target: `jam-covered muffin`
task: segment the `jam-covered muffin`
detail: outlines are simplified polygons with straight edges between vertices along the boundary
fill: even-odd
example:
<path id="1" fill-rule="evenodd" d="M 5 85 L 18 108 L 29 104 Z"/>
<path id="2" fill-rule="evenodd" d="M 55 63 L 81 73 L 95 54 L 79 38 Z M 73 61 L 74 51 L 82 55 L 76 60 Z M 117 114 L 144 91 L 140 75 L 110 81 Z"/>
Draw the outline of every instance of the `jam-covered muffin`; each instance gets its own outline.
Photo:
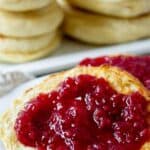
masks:
<path id="1" fill-rule="evenodd" d="M 78 67 L 66 72 L 51 75 L 43 82 L 39 85 L 26 91 L 22 97 L 15 101 L 13 108 L 5 113 L 0 119 L 2 123 L 0 126 L 0 136 L 7 150 L 30 150 L 34 149 L 43 150 L 124 150 L 129 149 L 142 150 L 146 150 L 150 148 L 150 128 L 149 119 L 150 93 L 137 79 L 128 73 L 116 67 L 113 67 L 106 65 L 99 67 Z"/>
<path id="2" fill-rule="evenodd" d="M 136 77 L 149 89 L 150 89 L 150 56 L 116 56 L 112 57 L 108 56 L 101 56 L 103 57 L 91 58 L 87 58 L 80 62 L 80 65 L 83 66 L 99 66 L 104 64 L 108 64 L 110 65 L 119 67 L 129 72 Z"/>

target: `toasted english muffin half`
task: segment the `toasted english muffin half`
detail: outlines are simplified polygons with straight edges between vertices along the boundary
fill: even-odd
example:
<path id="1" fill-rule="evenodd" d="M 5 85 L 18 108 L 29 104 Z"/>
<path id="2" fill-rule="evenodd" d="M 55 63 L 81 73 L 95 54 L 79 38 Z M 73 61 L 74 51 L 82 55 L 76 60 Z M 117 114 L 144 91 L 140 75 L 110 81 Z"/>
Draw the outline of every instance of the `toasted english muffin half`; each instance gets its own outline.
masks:
<path id="1" fill-rule="evenodd" d="M 61 36 L 57 34 L 49 41 L 48 45 L 45 45 L 45 46 L 35 50 L 36 49 L 28 49 L 28 51 L 24 51 L 20 49 L 16 50 L 13 51 L 10 47 L 10 51 L 9 49 L 4 51 L 0 51 L 0 60 L 1 62 L 14 63 L 21 63 L 30 61 L 42 58 L 42 57 L 49 56 L 51 52 L 52 53 L 60 44 L 61 40 Z"/>
<path id="2" fill-rule="evenodd" d="M 4 11 L 0 10 L 0 34 L 5 36 L 16 37 L 30 37 L 42 35 L 47 33 L 52 32 L 57 29 L 62 22 L 63 20 L 63 12 L 60 8 L 56 2 L 54 2 L 52 3 L 46 7 L 39 9 L 39 10 L 24 12 L 21 13 Z"/>
<path id="3" fill-rule="evenodd" d="M 0 0 L 0 9 L 2 9 L 10 11 L 15 11 L 19 12 L 22 11 L 26 11 L 38 9 L 46 6 L 52 2 L 53 1 L 55 0 L 35 0 L 37 1 L 33 0 Z"/>
<path id="4" fill-rule="evenodd" d="M 91 11 L 108 15 L 113 16 L 115 16 L 123 18 L 129 18 L 139 16 L 150 12 L 150 2 L 146 0 L 86 0 L 86 3 L 85 1 L 77 0 L 67 0 L 71 5 Z"/>
<path id="5" fill-rule="evenodd" d="M 63 26 L 63 30 L 65 34 L 80 41 L 92 44 L 108 44 L 121 43 L 135 40 L 143 38 L 150 37 L 150 32 L 149 28 L 150 24 L 150 14 L 145 15 L 130 19 L 124 19 L 107 16 L 99 14 L 100 15 L 87 12 L 74 8 L 70 7 L 67 3 L 63 2 L 64 3 L 60 3 L 63 8 L 65 13 L 65 17 Z"/>
<path id="6" fill-rule="evenodd" d="M 94 76 L 98 78 L 102 77 L 103 78 L 110 84 L 110 86 L 118 92 L 127 95 L 137 91 L 143 96 L 144 96 L 147 101 L 150 101 L 150 94 L 138 80 L 134 77 L 125 71 L 122 70 L 116 67 L 113 67 L 106 65 L 99 67 L 77 67 L 68 71 L 58 73 L 51 75 L 48 76 L 43 82 L 36 86 L 32 88 L 25 91 L 23 95 L 14 102 L 13 107 L 6 111 L 0 118 L 0 123 L 1 121 L 0 128 L 0 138 L 3 142 L 7 150 L 31 150 L 35 148 L 33 148 L 27 147 L 23 145 L 18 141 L 15 133 L 14 128 L 15 121 L 19 112 L 24 109 L 25 104 L 37 96 L 41 93 L 49 93 L 49 92 L 57 89 L 61 82 L 62 83 L 66 78 L 71 77 L 75 77 L 83 74 L 90 75 Z M 142 148 L 140 149 L 143 150 L 148 150 L 150 147 L 150 143 L 144 143 Z"/>

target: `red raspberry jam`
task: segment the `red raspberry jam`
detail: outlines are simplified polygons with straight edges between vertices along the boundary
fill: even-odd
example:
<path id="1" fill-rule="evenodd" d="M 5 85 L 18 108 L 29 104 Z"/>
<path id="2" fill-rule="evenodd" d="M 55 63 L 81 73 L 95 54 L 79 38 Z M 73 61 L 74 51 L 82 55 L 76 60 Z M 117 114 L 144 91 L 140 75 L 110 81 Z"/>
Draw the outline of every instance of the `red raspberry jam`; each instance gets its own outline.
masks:
<path id="1" fill-rule="evenodd" d="M 99 66 L 103 64 L 109 64 L 115 66 L 117 66 L 123 69 L 124 69 L 132 74 L 136 77 L 149 89 L 150 89 L 150 56 L 118 56 L 114 57 L 104 56 L 105 57 L 100 57 L 93 59 L 88 58 L 81 61 L 80 65 L 91 66 Z"/>
<path id="2" fill-rule="evenodd" d="M 134 93 L 130 95 L 126 95 L 120 94 L 111 88 L 109 84 L 102 78 L 97 78 L 92 76 L 86 75 L 81 75 L 74 78 L 68 78 L 59 86 L 58 90 L 52 92 L 47 94 L 41 94 L 28 103 L 26 105 L 23 111 L 19 113 L 15 123 L 15 129 L 18 140 L 23 144 L 27 146 L 33 147 L 39 150 L 131 150 L 132 148 L 135 150 L 139 150 L 143 143 L 150 140 L 150 133 L 149 126 L 146 120 L 149 114 L 147 110 L 148 102 L 138 93 Z"/>

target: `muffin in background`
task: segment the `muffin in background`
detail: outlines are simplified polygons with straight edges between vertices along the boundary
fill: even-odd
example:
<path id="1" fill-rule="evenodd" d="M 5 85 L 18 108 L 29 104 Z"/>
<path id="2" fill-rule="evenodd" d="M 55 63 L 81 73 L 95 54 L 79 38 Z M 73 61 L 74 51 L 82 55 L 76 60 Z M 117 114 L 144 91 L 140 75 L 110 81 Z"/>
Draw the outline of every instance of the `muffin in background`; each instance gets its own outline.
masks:
<path id="1" fill-rule="evenodd" d="M 60 26 L 63 20 L 63 12 L 55 0 L 54 0 L 49 3 L 48 3 L 46 7 L 43 7 L 39 9 L 27 11 L 25 12 L 20 11 L 16 12 L 12 11 L 8 11 L 0 10 L 0 25 L 1 23 L 0 30 L 0 61 L 3 62 L 16 63 L 20 63 L 33 60 L 38 59 L 42 57 L 47 56 L 58 47 L 61 41 L 61 35 L 59 30 L 59 26 Z"/>
<path id="2" fill-rule="evenodd" d="M 95 13 L 95 11 L 89 10 L 85 8 L 83 9 L 78 6 L 74 7 L 70 1 L 60 0 L 59 1 L 59 2 L 65 13 L 65 18 L 63 26 L 63 30 L 66 35 L 73 38 L 86 43 L 95 44 L 97 45 L 110 44 L 122 43 L 137 40 L 143 38 L 145 38 L 150 37 L 150 29 L 149 31 L 150 23 L 150 11 L 146 11 L 143 15 L 139 14 L 140 15 L 131 18 L 119 17 L 118 17 L 111 15 L 106 15 L 103 13 Z M 91 1 L 92 5 L 96 5 L 96 1 Z M 99 5 L 103 2 L 99 1 Z M 109 2 L 107 2 L 107 5 L 109 5 Z M 129 2 L 127 3 L 133 3 L 131 2 L 127 1 Z M 116 4 L 117 2 L 113 4 L 115 5 Z M 87 5 L 88 3 L 84 4 Z"/>

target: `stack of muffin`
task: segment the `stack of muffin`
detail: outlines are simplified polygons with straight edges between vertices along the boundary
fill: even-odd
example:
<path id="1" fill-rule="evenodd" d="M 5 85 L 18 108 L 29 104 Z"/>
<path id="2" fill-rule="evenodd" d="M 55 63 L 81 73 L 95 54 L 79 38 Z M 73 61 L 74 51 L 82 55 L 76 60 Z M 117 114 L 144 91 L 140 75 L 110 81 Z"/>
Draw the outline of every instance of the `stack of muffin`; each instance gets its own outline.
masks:
<path id="1" fill-rule="evenodd" d="M 60 41 L 60 35 L 58 29 L 58 28 L 63 20 L 63 12 L 58 5 L 55 0 L 10 0 L 0 0 L 0 36 L 1 34 L 0 43 L 0 61 L 5 61 L 10 62 L 17 63 L 34 60 L 44 56 L 46 56 L 55 49 L 59 45 Z"/>
<path id="2" fill-rule="evenodd" d="M 95 44 L 109 44 L 125 42 L 134 40 L 147 37 L 150 37 L 150 0 L 121 0 L 117 1 L 113 0 L 85 0 L 87 1 L 81 0 L 68 0 L 64 1 L 60 0 L 60 3 L 63 8 L 65 12 L 65 19 L 63 27 L 65 34 L 84 42 Z"/>

